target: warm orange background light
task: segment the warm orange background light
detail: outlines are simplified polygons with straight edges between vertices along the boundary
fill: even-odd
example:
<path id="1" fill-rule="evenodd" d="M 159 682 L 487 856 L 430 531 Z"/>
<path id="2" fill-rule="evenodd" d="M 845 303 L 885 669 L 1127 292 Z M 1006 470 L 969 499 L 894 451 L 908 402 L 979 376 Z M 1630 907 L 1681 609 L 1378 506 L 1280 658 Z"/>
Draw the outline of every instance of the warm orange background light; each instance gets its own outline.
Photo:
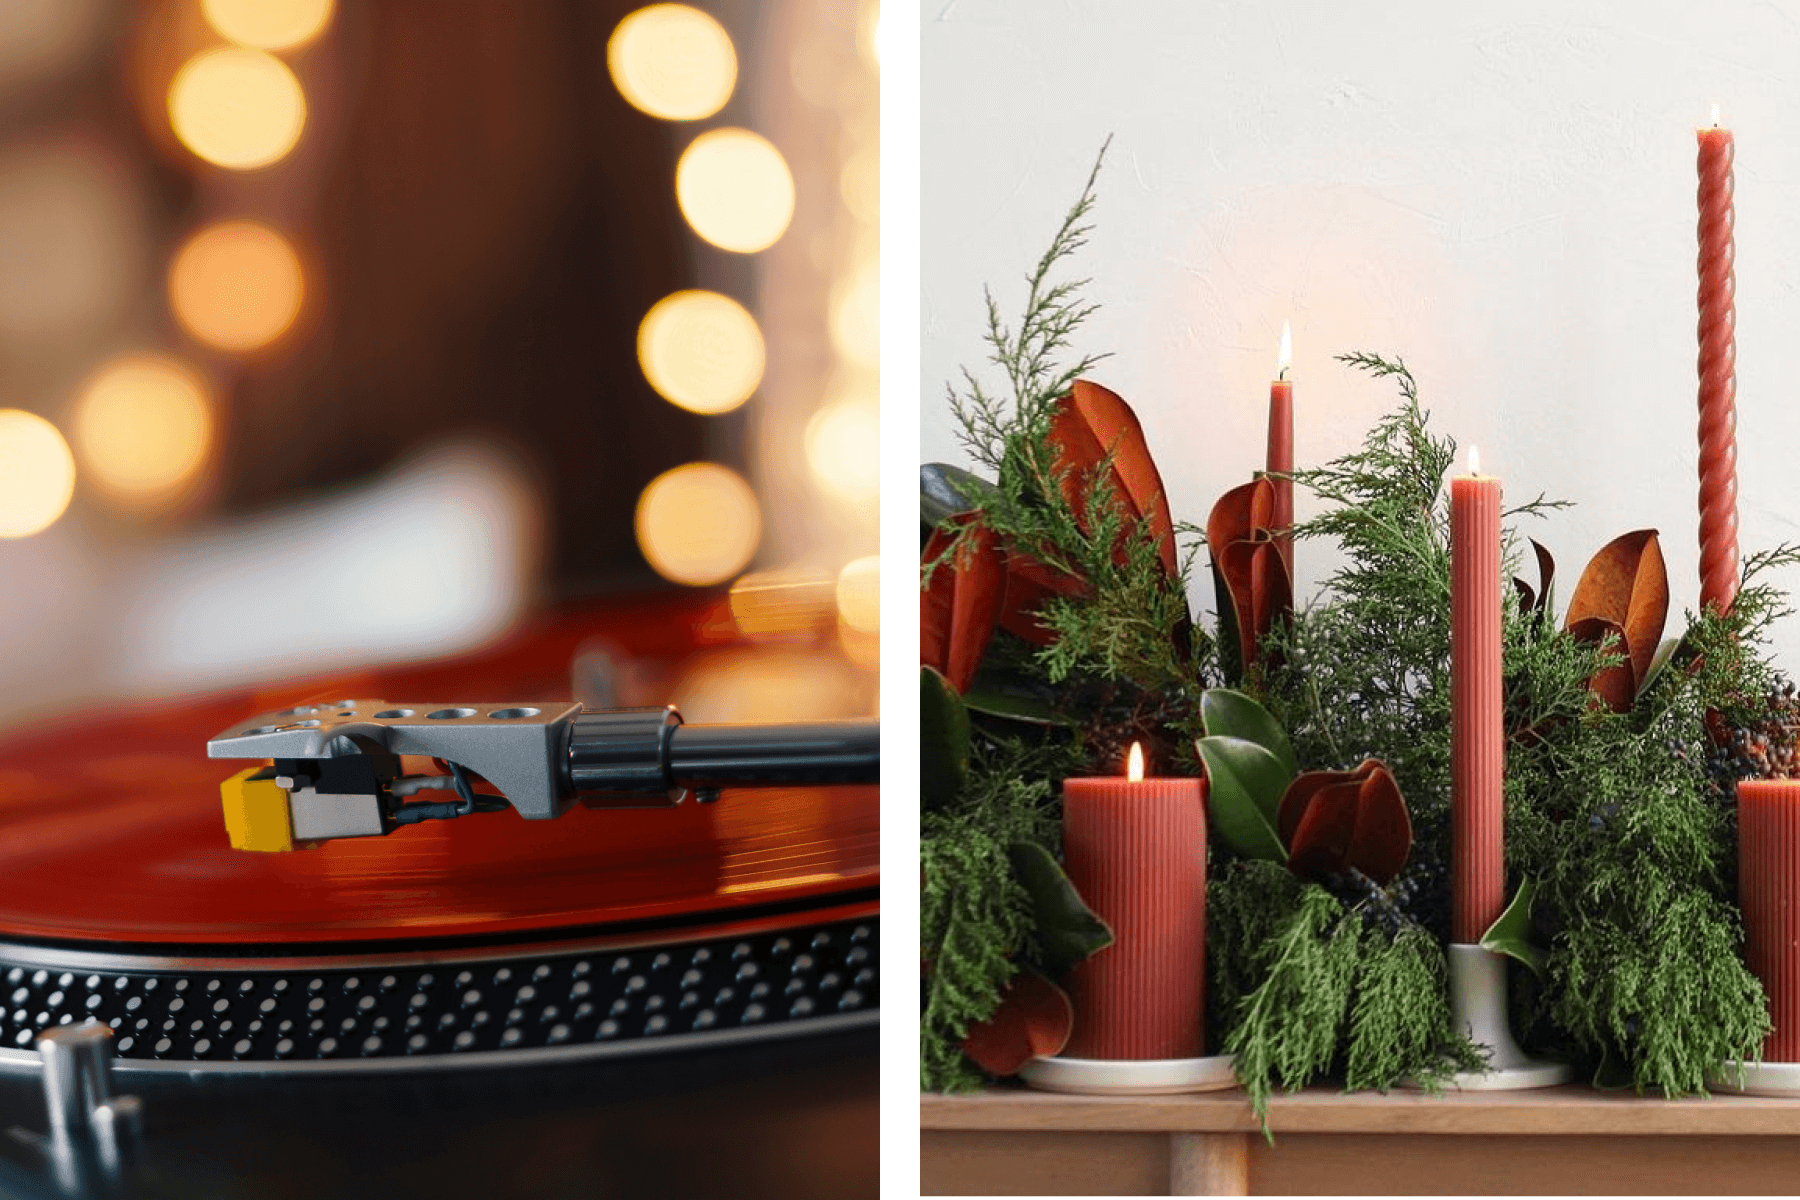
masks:
<path id="1" fill-rule="evenodd" d="M 761 539 L 762 520 L 757 498 L 747 482 L 733 470 L 715 463 L 693 462 L 666 471 L 648 484 L 639 498 L 635 518 L 637 541 L 648 563 L 668 580 L 692 586 L 716 584 L 738 573 L 748 563 Z"/>
<path id="2" fill-rule="evenodd" d="M 211 445 L 213 420 L 207 390 L 198 373 L 179 361 L 156 353 L 125 357 L 107 364 L 88 381 L 77 400 L 74 421 L 75 442 L 83 464 L 94 483 L 110 497 L 131 504 L 154 503 L 180 492 L 198 471 Z"/>
<path id="3" fill-rule="evenodd" d="M 694 289 L 677 292 L 657 302 L 640 322 L 637 347 L 640 365 L 652 387 L 666 399 L 684 409 L 705 414 L 723 413 L 739 407 L 756 391 L 765 369 L 765 345 L 755 318 L 739 302 L 716 292 Z"/>
<path id="4" fill-rule="evenodd" d="M 334 10 L 333 0 L 202 0 L 202 12 L 208 24 L 223 37 L 241 44 L 266 50 L 292 50 L 316 38 L 330 23 Z"/>
<path id="5" fill-rule="evenodd" d="M 684 150 L 676 169 L 676 195 L 682 213 L 696 233 L 710 243 L 730 251 L 749 253 L 764 250 L 782 237 L 793 215 L 796 192 L 791 173 L 780 151 L 766 139 L 745 129 L 721 128 L 702 133 Z"/>
<path id="6" fill-rule="evenodd" d="M 72 497 L 75 479 L 75 464 L 67 443 L 54 425 L 40 416 L 17 409 L 0 409 L 0 538 L 19 538 L 34 535 L 54 523 L 65 511 Z"/>
<path id="7" fill-rule="evenodd" d="M 302 269 L 296 252 L 282 236 L 265 226 L 248 220 L 214 224 L 193 235 L 179 250 L 170 269 L 168 282 L 171 305 L 182 325 L 199 340 L 224 350 L 245 351 L 270 343 L 288 329 L 299 311 L 304 293 Z"/>
<path id="8" fill-rule="evenodd" d="M 728 101 L 735 85 L 737 65 L 734 47 L 727 31 L 709 14 L 683 4 L 656 4 L 633 12 L 619 22 L 607 44 L 608 69 L 617 87 L 628 102 L 650 115 L 671 120 L 694 120 L 710 116 Z"/>
<path id="9" fill-rule="evenodd" d="M 178 71 L 168 91 L 168 111 L 173 130 L 182 143 L 206 161 L 235 170 L 254 170 L 273 164 L 287 155 L 298 141 L 306 121 L 306 100 L 301 86 L 291 70 L 279 60 L 259 50 L 232 47 L 211 50 L 195 55 Z"/>

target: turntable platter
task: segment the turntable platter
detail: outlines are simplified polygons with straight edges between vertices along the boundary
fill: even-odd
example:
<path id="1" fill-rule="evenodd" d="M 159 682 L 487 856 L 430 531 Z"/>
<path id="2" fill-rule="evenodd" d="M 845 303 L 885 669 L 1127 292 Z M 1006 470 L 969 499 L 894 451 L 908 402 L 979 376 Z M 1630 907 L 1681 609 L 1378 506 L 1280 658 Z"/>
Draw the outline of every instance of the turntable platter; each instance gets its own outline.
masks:
<path id="1" fill-rule="evenodd" d="M 205 738 L 247 713 L 330 695 L 477 694 L 487 696 L 567 694 L 569 658 L 583 639 L 600 631 L 630 654 L 671 657 L 730 635 L 717 601 L 706 600 L 674 613 L 668 603 L 560 616 L 466 659 L 314 680 L 293 687 L 81 714 L 0 742 L 0 939 L 127 946 L 254 947 L 371 943 L 545 933 L 706 913 L 718 916 L 842 892 L 872 897 L 879 866 L 878 788 L 870 786 L 727 791 L 718 803 L 659 810 L 575 810 L 554 821 L 526 821 L 511 811 L 411 826 L 387 837 L 339 840 L 302 853 L 256 854 L 229 849 L 220 813 L 218 783 L 228 768 L 205 757 Z"/>

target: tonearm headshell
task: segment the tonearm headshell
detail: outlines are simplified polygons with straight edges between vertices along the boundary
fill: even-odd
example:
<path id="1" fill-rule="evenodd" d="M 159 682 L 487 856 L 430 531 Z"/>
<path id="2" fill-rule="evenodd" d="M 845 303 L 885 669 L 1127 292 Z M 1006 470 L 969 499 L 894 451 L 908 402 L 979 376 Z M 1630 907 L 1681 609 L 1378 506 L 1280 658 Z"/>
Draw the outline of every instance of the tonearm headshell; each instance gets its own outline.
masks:
<path id="1" fill-rule="evenodd" d="M 274 765 L 240 772 L 221 785 L 231 845 L 248 850 L 287 851 L 335 838 L 384 835 L 407 824 L 511 807 L 528 820 L 557 818 L 577 802 L 589 807 L 668 807 L 690 794 L 704 804 L 727 788 L 878 782 L 879 724 L 870 720 L 761 725 L 687 725 L 673 707 L 589 711 L 573 702 L 425 703 L 351 700 L 264 713 L 237 723 L 207 742 L 209 758 L 272 759 Z M 402 755 L 434 758 L 443 772 L 405 774 Z M 429 790 L 450 791 L 455 798 L 436 802 L 413 798 Z"/>

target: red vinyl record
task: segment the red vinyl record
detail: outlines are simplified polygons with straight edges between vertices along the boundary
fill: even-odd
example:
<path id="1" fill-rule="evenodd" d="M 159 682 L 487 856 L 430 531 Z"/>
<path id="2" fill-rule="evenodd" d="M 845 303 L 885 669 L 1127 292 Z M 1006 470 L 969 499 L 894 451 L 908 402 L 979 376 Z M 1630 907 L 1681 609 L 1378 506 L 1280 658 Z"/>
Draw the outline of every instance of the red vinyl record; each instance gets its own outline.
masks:
<path id="1" fill-rule="evenodd" d="M 716 804 L 645 810 L 573 810 L 556 820 L 528 821 L 509 811 L 409 826 L 387 836 L 345 839 L 289 854 L 231 850 L 221 815 L 219 781 L 246 764 L 207 759 L 206 739 L 249 714 L 341 695 L 379 696 L 390 700 L 556 698 L 569 695 L 571 657 L 584 640 L 598 635 L 640 660 L 672 660 L 737 638 L 721 599 L 704 598 L 686 603 L 656 602 L 548 617 L 490 649 L 454 660 L 356 672 L 276 688 L 90 712 L 56 720 L 0 742 L 0 938 L 144 946 L 295 946 L 559 932 L 654 918 L 733 914 L 751 906 L 874 889 L 879 871 L 878 787 L 858 786 L 728 790 Z"/>

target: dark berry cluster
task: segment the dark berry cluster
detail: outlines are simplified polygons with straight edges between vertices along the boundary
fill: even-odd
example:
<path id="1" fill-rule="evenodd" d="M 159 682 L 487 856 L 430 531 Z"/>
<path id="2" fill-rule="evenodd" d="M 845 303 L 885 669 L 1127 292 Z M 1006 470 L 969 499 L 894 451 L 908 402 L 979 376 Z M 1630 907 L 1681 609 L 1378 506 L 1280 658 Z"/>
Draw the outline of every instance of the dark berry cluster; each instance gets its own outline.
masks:
<path id="1" fill-rule="evenodd" d="M 1419 883 L 1409 873 L 1400 876 L 1384 887 L 1358 869 L 1351 867 L 1328 875 L 1320 882 L 1348 907 L 1356 908 L 1370 927 L 1393 937 L 1413 920 L 1407 910 L 1416 897 Z"/>
<path id="2" fill-rule="evenodd" d="M 1793 682 L 1783 680 L 1768 696 L 1768 713 L 1762 720 L 1746 728 L 1727 728 L 1716 738 L 1707 759 L 1707 771 L 1710 782 L 1723 800 L 1732 800 L 1735 782 L 1748 778 L 1800 778 L 1800 691 Z"/>

